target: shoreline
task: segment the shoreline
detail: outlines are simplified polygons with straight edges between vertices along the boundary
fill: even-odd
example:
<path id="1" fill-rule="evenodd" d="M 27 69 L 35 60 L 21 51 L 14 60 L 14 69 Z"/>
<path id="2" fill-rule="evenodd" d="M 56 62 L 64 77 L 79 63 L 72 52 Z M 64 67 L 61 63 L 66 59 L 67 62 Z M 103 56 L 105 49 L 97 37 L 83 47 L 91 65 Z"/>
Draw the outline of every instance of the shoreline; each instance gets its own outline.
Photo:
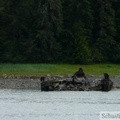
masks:
<path id="1" fill-rule="evenodd" d="M 5 89 L 3 88 L 8 89 L 37 89 L 41 90 L 41 83 L 40 78 L 42 75 L 41 76 L 12 76 L 14 75 L 9 76 L 3 75 L 4 76 L 0 76 L 0 89 Z M 50 79 L 58 81 L 56 80 L 64 80 L 69 77 L 72 77 L 69 75 L 44 75 L 42 76 L 44 76 Z M 110 76 L 110 78 L 113 82 L 114 83 L 113 85 L 113 89 L 120 89 L 120 76 Z M 92 76 L 87 76 L 89 82 L 90 82 L 102 79 L 104 77 L 102 76 L 96 76 L 90 75 Z"/>

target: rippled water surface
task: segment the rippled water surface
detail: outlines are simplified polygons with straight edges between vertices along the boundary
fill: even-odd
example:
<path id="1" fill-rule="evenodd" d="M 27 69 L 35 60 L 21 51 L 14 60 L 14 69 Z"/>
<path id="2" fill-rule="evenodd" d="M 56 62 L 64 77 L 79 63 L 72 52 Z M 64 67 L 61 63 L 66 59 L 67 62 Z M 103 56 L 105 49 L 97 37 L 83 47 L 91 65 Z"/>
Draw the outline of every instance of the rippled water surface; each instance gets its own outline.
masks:
<path id="1" fill-rule="evenodd" d="M 99 120 L 99 115 L 101 111 L 120 111 L 120 92 L 119 90 L 115 91 L 105 92 L 95 92 L 97 91 L 83 92 L 79 91 L 75 92 L 48 92 L 42 92 L 38 90 L 10 90 L 6 89 L 8 90 L 0 90 L 0 120 Z"/>

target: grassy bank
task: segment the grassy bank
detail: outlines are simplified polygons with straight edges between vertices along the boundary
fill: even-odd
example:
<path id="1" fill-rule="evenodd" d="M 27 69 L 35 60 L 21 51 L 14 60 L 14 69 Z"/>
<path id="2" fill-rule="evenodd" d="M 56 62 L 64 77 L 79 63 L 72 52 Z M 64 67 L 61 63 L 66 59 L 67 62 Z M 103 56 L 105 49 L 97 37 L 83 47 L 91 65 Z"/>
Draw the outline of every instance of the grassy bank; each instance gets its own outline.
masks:
<path id="1" fill-rule="evenodd" d="M 75 73 L 74 72 L 78 70 L 79 67 L 82 67 L 83 68 L 85 73 L 88 75 L 103 75 L 104 72 L 106 72 L 112 76 L 119 75 L 120 75 L 120 65 L 112 64 L 102 64 L 86 65 L 77 65 L 61 64 L 0 64 L 0 75 L 5 75 L 3 74 L 10 75 L 23 75 L 21 76 L 28 75 L 39 75 L 52 74 L 56 75 L 59 74 L 66 75 L 64 74 L 69 75 L 67 74 L 71 75 Z"/>

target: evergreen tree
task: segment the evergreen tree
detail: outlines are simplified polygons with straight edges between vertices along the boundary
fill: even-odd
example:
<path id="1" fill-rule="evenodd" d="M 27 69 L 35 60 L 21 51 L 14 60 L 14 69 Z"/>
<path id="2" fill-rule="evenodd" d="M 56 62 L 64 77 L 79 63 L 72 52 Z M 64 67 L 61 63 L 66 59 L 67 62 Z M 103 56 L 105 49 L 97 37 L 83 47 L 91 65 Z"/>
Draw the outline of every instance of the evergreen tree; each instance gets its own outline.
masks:
<path id="1" fill-rule="evenodd" d="M 57 39 L 58 41 L 59 34 L 61 30 L 62 24 L 62 17 L 61 10 L 62 5 L 61 4 L 61 0 L 41 0 L 39 4 L 38 13 L 38 17 L 36 27 L 37 25 L 37 29 L 36 42 L 35 40 L 36 44 L 37 52 L 40 56 L 40 61 L 43 62 L 51 62 L 57 59 L 58 59 L 59 51 L 59 45 Z"/>
<path id="2" fill-rule="evenodd" d="M 71 32 L 74 37 L 74 49 L 73 54 L 72 58 L 73 56 L 73 61 L 76 63 L 86 63 L 90 62 L 92 58 L 91 55 L 90 42 L 92 35 L 91 36 L 92 32 L 92 21 L 93 23 L 92 10 L 90 0 L 84 0 L 78 1 L 80 0 L 76 0 L 73 2 L 74 1 L 70 1 L 70 4 L 69 4 L 67 9 L 70 10 L 67 12 L 69 12 L 67 16 L 69 15 L 69 17 L 67 17 L 66 22 L 67 26 L 66 26 Z"/>
<path id="3" fill-rule="evenodd" d="M 3 19 L 4 9 L 3 0 L 0 0 L 0 55 L 1 57 L 0 62 L 3 62 L 4 60 L 3 56 L 4 58 L 4 51 L 5 47 L 4 45 L 5 33 L 4 26 L 3 22 L 4 24 Z"/>
<path id="4" fill-rule="evenodd" d="M 4 12 L 3 16 L 2 23 L 4 26 L 2 27 L 5 34 L 4 35 L 5 37 L 1 40 L 4 40 L 4 44 L 5 48 L 4 53 L 4 62 L 25 62 L 30 61 L 32 60 L 28 59 L 28 56 L 30 56 L 29 48 L 33 40 L 32 41 L 33 33 L 33 29 L 34 31 L 33 24 L 34 20 L 36 19 L 34 15 L 35 14 L 34 9 L 35 9 L 34 4 L 34 0 L 25 0 L 27 1 L 19 0 L 10 0 L 6 1 L 6 0 L 3 3 L 4 8 Z"/>
<path id="5" fill-rule="evenodd" d="M 114 11 L 112 7 L 112 3 L 111 0 L 99 0 L 97 1 L 99 13 L 96 15 L 100 15 L 99 16 L 98 18 L 100 19 L 96 19 L 99 21 L 99 26 L 97 30 L 98 33 L 96 34 L 98 35 L 97 38 L 98 36 L 96 43 L 97 48 L 99 52 L 98 52 L 101 57 L 99 58 L 106 60 L 106 61 L 108 60 L 109 61 L 110 60 L 112 56 L 111 55 L 113 54 L 109 54 L 113 51 L 113 47 L 115 44 L 115 39 L 114 41 L 115 33 L 115 20 L 114 22 L 115 15 Z"/>
<path id="6" fill-rule="evenodd" d="M 115 38 L 116 42 L 115 46 L 114 44 L 115 51 L 112 52 L 113 56 L 113 57 L 112 61 L 118 63 L 120 63 L 120 1 L 118 0 L 113 0 L 114 7 L 115 13 L 115 22 L 116 34 Z"/>
<path id="7" fill-rule="evenodd" d="M 60 40 L 61 50 L 61 62 L 71 63 L 72 61 L 72 56 L 74 48 L 74 37 L 72 31 L 71 32 L 72 21 L 73 17 L 72 19 L 72 13 L 71 15 L 72 8 L 70 7 L 71 3 L 71 0 L 63 0 L 62 4 L 63 6 L 63 28 L 60 35 L 60 39 L 59 42 Z"/>
<path id="8" fill-rule="evenodd" d="M 23 42 L 24 44 L 23 37 L 25 35 L 24 30 L 25 32 L 25 27 L 23 21 L 21 20 L 25 18 L 22 16 L 21 15 L 21 5 L 22 1 L 20 0 L 10 0 L 6 2 L 6 0 L 4 2 L 4 12 L 5 10 L 3 17 L 4 24 L 5 36 L 4 40 L 5 40 L 4 44 L 6 48 L 5 51 L 5 60 L 3 61 L 10 62 L 15 62 L 19 61 L 20 62 L 24 60 L 22 48 L 23 48 Z"/>

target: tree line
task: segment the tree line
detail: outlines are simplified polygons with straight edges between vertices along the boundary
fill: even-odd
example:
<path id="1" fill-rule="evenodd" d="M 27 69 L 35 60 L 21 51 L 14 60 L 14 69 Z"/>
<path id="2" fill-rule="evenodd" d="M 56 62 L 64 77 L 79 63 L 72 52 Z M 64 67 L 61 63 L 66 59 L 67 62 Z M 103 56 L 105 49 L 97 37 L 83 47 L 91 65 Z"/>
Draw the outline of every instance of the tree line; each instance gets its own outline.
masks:
<path id="1" fill-rule="evenodd" d="M 120 0 L 59 0 L 0 0 L 0 62 L 23 63 L 71 63 L 75 64 L 78 63 L 83 64 L 104 62 L 120 63 Z"/>

